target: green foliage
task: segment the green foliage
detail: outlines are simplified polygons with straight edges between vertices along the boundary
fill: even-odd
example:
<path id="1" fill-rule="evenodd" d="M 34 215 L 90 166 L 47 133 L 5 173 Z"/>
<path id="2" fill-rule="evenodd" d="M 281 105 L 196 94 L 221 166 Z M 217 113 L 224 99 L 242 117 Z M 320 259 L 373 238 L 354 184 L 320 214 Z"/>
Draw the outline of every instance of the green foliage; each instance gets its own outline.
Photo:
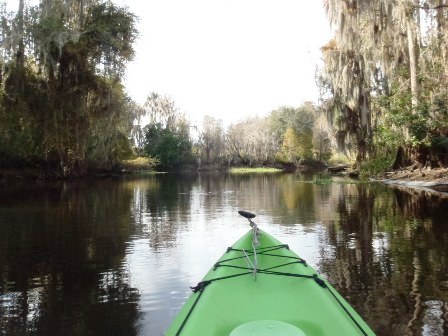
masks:
<path id="1" fill-rule="evenodd" d="M 444 152 L 448 152 L 448 137 L 444 136 L 438 136 L 431 139 L 432 140 L 431 147 L 436 151 Z"/>
<path id="2" fill-rule="evenodd" d="M 333 153 L 327 162 L 329 166 L 344 165 L 349 165 L 353 164 L 353 160 L 350 159 L 347 155 L 342 153 L 336 152 L 337 153 Z"/>
<path id="3" fill-rule="evenodd" d="M 269 126 L 274 137 L 274 141 L 278 144 L 278 149 L 275 155 L 275 161 L 282 163 L 295 163 L 302 158 L 313 158 L 313 127 L 317 117 L 317 108 L 311 103 L 305 103 L 298 108 L 290 107 L 285 106 L 271 112 L 269 116 Z"/>
<path id="4" fill-rule="evenodd" d="M 411 97 L 409 92 L 401 92 L 388 97 L 384 96 L 378 98 L 376 102 L 381 109 L 386 112 L 383 117 L 378 120 L 377 132 L 375 138 L 377 147 L 384 148 L 393 149 L 406 143 L 414 147 L 416 147 L 427 142 L 430 130 L 429 117 L 429 108 L 426 103 L 422 102 L 412 110 Z"/>
<path id="5" fill-rule="evenodd" d="M 298 134 L 292 127 L 287 128 L 283 138 L 283 143 L 279 153 L 277 155 L 277 159 L 281 162 L 290 163 L 294 163 L 298 162 L 301 158 L 312 158 L 313 153 L 312 134 L 310 129 L 306 129 L 299 133 Z"/>
<path id="6" fill-rule="evenodd" d="M 307 129 L 302 132 L 301 132 L 297 135 L 298 139 L 298 153 L 302 159 L 308 159 L 313 157 L 313 137 L 311 129 Z"/>
<path id="7" fill-rule="evenodd" d="M 109 2 L 87 1 L 80 8 L 74 3 L 64 3 L 60 1 L 51 1 L 43 3 L 17 15 L 24 15 L 24 26 L 18 26 L 10 19 L 3 17 L 2 26 L 8 28 L 6 51 L 2 54 L 0 76 L 0 145 L 1 161 L 3 165 L 22 163 L 29 164 L 39 164 L 47 169 L 47 173 L 65 176 L 84 174 L 89 165 L 99 165 L 106 168 L 133 154 L 130 138 L 134 117 L 129 100 L 120 81 L 126 64 L 133 56 L 133 44 L 136 38 L 135 17 L 125 9 L 116 6 Z M 25 57 L 15 57 L 15 52 L 23 48 Z"/>
<path id="8" fill-rule="evenodd" d="M 377 176 L 382 173 L 383 173 L 391 168 L 394 160 L 394 157 L 389 157 L 381 158 L 377 158 L 367 161 L 369 162 L 362 163 L 360 167 L 360 175 L 363 177 L 373 176 Z"/>
<path id="9" fill-rule="evenodd" d="M 16 162 L 26 158 L 30 161 L 42 156 L 43 152 L 42 142 L 43 140 L 43 130 L 36 126 L 41 120 L 42 110 L 46 105 L 47 95 L 39 77 L 27 67 L 24 72 L 18 71 L 16 64 L 10 61 L 7 65 L 7 75 L 3 84 L 3 89 L 0 93 L 0 153 L 2 153 L 2 158 L 3 164 L 7 164 L 7 161 Z M 23 92 L 21 95 L 18 85 L 23 82 Z"/>
<path id="10" fill-rule="evenodd" d="M 431 147 L 430 147 L 433 153 L 433 159 L 436 159 L 437 163 L 440 164 L 448 164 L 447 160 L 448 158 L 448 137 L 446 136 L 438 136 L 431 139 L 432 140 Z"/>
<path id="11" fill-rule="evenodd" d="M 448 136 L 448 92 L 445 91 L 444 93 L 438 95 L 433 99 L 432 103 L 429 107 L 429 112 L 431 124 L 431 132 L 434 134 L 440 134 Z"/>
<path id="12" fill-rule="evenodd" d="M 155 92 L 151 92 L 148 96 L 143 108 L 142 116 L 149 117 L 149 124 L 142 129 L 144 136 L 144 140 L 140 143 L 144 148 L 138 148 L 138 152 L 142 152 L 146 155 L 158 159 L 158 169 L 169 170 L 179 168 L 182 164 L 191 163 L 192 159 L 192 143 L 190 139 L 190 126 L 188 121 L 184 114 L 180 113 L 173 100 L 168 96 L 159 94 Z M 139 131 L 141 126 L 137 125 Z"/>
<path id="13" fill-rule="evenodd" d="M 317 108 L 311 103 L 304 103 L 301 107 L 297 108 L 285 106 L 271 112 L 269 119 L 271 131 L 273 132 L 278 143 L 282 143 L 284 139 L 284 135 L 289 127 L 297 133 L 307 132 L 312 129 L 317 116 Z"/>
<path id="14" fill-rule="evenodd" d="M 436 135 L 441 131 L 448 130 L 446 118 L 448 114 L 446 102 L 442 99 L 437 99 L 430 103 L 423 101 L 412 110 L 411 102 L 411 98 L 408 92 L 404 92 L 389 96 L 384 96 L 380 97 L 376 100 L 376 104 L 385 112 L 383 117 L 379 118 L 375 136 L 375 140 L 377 148 L 386 148 L 392 150 L 406 143 L 415 148 L 421 145 L 428 145 L 432 142 L 431 138 Z"/>
<path id="15" fill-rule="evenodd" d="M 433 149 L 434 137 L 448 136 L 448 73 L 446 53 L 448 41 L 445 37 L 447 33 L 446 17 L 447 11 L 444 5 L 429 1 L 425 2 L 424 11 L 419 5 L 420 1 L 406 1 L 403 6 L 393 6 L 389 2 L 368 0 L 356 1 L 357 5 L 353 6 L 342 0 L 325 0 L 325 7 L 330 21 L 335 28 L 335 38 L 322 48 L 325 65 L 325 74 L 319 77 L 326 109 L 338 129 L 345 132 L 341 133 L 342 144 L 355 143 L 357 151 L 367 148 L 368 157 L 373 157 L 380 152 L 386 153 L 393 152 L 400 146 L 409 148 L 406 152 L 417 154 L 406 158 L 406 164 L 413 160 L 424 160 L 436 154 L 426 152 Z"/>
<path id="16" fill-rule="evenodd" d="M 113 138 L 114 144 L 111 148 L 111 153 L 117 161 L 131 158 L 134 154 L 131 143 L 127 135 L 123 133 L 117 132 L 114 136 Z"/>
<path id="17" fill-rule="evenodd" d="M 374 140 L 377 148 L 388 149 L 392 151 L 399 146 L 404 144 L 406 140 L 406 133 L 412 118 L 412 114 L 411 97 L 409 92 L 401 92 L 394 88 L 397 92 L 395 94 L 388 96 L 384 95 L 376 98 L 374 102 L 378 110 L 383 111 L 383 115 L 378 119 L 377 124 L 376 131 L 374 135 Z"/>
<path id="18" fill-rule="evenodd" d="M 236 168 L 232 168 L 228 171 L 232 174 L 250 174 L 254 173 L 257 174 L 272 173 L 276 173 L 283 172 L 283 170 L 275 168 L 269 167 L 259 167 L 255 168 L 239 167 L 234 167 Z"/>
<path id="19" fill-rule="evenodd" d="M 299 148 L 300 146 L 298 134 L 290 127 L 285 131 L 283 143 L 281 151 L 284 155 L 285 158 L 287 162 L 293 162 L 293 163 L 297 162 L 300 158 Z"/>
<path id="20" fill-rule="evenodd" d="M 159 169 L 171 169 L 176 168 L 180 165 L 191 160 L 191 151 L 192 145 L 189 137 L 181 132 L 177 132 L 163 126 L 159 123 L 146 126 L 145 133 L 145 146 L 144 148 L 145 152 L 148 156 L 156 158 L 159 162 Z"/>
<path id="21" fill-rule="evenodd" d="M 81 36 L 80 40 L 84 45 L 90 56 L 94 59 L 96 64 L 101 64 L 109 74 L 114 74 L 123 75 L 125 68 L 125 62 L 131 59 L 134 54 L 133 45 L 138 34 L 135 28 L 135 15 L 129 13 L 126 9 L 117 7 L 111 3 L 103 3 L 89 8 L 85 24 L 84 32 Z"/>
<path id="22" fill-rule="evenodd" d="M 316 155 L 316 159 L 317 159 L 322 162 L 328 162 L 332 156 L 333 155 L 331 151 L 332 150 L 328 150 L 328 151 L 318 153 L 318 155 Z"/>

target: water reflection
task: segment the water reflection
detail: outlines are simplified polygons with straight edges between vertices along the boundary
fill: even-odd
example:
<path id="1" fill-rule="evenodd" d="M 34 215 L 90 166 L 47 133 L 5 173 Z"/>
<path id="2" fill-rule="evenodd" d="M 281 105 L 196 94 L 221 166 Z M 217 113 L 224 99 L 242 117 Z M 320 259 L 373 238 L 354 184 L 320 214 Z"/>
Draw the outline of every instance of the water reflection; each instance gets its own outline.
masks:
<path id="1" fill-rule="evenodd" d="M 129 204 L 133 196 L 117 183 L 98 183 L 93 187 L 86 182 L 69 185 L 62 183 L 46 187 L 33 186 L 20 190 L 3 190 L 0 199 L 0 223 L 1 227 L 0 244 L 0 333 L 11 335 L 26 334 L 65 335 L 78 335 L 93 334 L 97 335 L 124 334 L 132 335 L 137 333 L 139 314 L 139 294 L 137 289 L 129 286 L 129 272 L 120 264 L 125 255 L 126 243 L 131 232 Z"/>
<path id="2" fill-rule="evenodd" d="M 379 335 L 442 335 L 440 326 L 446 329 L 446 312 L 434 314 L 434 304 L 428 304 L 437 298 L 440 307 L 445 306 L 447 295 L 446 291 L 440 291 L 439 278 L 447 275 L 445 262 L 447 254 L 444 238 L 447 231 L 446 227 L 439 226 L 440 232 L 435 230 L 441 214 L 448 209 L 448 205 L 444 199 L 430 200 L 418 193 L 395 190 L 387 193 L 380 186 L 357 184 L 340 187 L 351 191 L 340 191 L 345 196 L 339 198 L 337 205 L 337 216 L 334 222 L 330 221 L 328 227 L 329 244 L 336 247 L 335 254 L 329 257 L 323 256 L 320 263 L 321 267 L 343 296 L 349 299 Z"/>
<path id="3" fill-rule="evenodd" d="M 14 187 L 2 187 L 0 194 L 0 334 L 91 335 L 161 335 L 189 294 L 188 286 L 197 282 L 225 249 L 248 229 L 235 212 L 239 209 L 256 211 L 258 224 L 288 244 L 320 271 L 371 325 L 378 335 L 448 335 L 448 252 L 446 245 L 448 234 L 447 220 L 448 200 L 420 192 L 389 188 L 378 184 L 358 183 L 336 180 L 331 184 L 318 185 L 310 182 L 314 177 L 290 174 L 270 175 L 231 175 L 197 174 L 180 176 L 168 174 L 153 176 Z"/>
<path id="4" fill-rule="evenodd" d="M 180 179 L 176 178 L 171 175 L 162 175 L 158 176 L 152 176 L 145 179 L 131 179 L 124 184 L 133 194 L 133 200 L 131 206 L 134 228 L 134 235 L 137 237 L 144 237 L 148 238 L 150 247 L 155 250 L 162 248 L 172 247 L 172 244 L 175 239 L 177 231 L 181 229 L 185 223 L 190 220 L 190 194 L 193 187 L 194 177 L 187 175 Z"/>

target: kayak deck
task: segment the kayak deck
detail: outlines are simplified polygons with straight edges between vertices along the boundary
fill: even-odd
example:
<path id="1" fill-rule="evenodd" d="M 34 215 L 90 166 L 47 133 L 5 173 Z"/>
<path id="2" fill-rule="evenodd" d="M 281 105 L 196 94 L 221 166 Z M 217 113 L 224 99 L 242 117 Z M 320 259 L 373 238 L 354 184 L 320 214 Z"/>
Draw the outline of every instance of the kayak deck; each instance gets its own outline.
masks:
<path id="1" fill-rule="evenodd" d="M 338 293 L 334 288 L 316 274 L 315 270 L 299 257 L 284 244 L 262 230 L 258 230 L 259 234 L 259 244 L 255 251 L 252 246 L 253 232 L 251 229 L 225 253 L 197 286 L 192 288 L 194 292 L 186 302 L 166 333 L 167 336 L 176 335 L 230 335 L 235 328 L 249 322 L 267 320 L 290 324 L 296 327 L 306 335 L 374 335 L 373 331 Z M 255 264 L 256 259 L 257 270 L 254 275 L 251 263 Z"/>

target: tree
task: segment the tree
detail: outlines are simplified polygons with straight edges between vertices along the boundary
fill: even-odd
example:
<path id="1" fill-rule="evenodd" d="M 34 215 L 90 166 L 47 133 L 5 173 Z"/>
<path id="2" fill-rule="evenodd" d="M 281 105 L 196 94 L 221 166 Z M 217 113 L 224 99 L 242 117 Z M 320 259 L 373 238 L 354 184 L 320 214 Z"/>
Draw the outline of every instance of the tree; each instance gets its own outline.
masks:
<path id="1" fill-rule="evenodd" d="M 331 24 L 335 27 L 335 38 L 323 48 L 325 63 L 325 73 L 328 79 L 326 108 L 344 140 L 356 144 L 358 162 L 377 153 L 373 141 L 382 141 L 382 136 L 373 136 L 374 131 L 384 130 L 389 127 L 395 138 L 399 135 L 398 143 L 405 144 L 409 151 L 414 150 L 422 154 L 426 145 L 431 142 L 432 134 L 440 132 L 432 122 L 431 107 L 439 96 L 433 93 L 446 89 L 446 67 L 440 65 L 446 60 L 447 39 L 441 32 L 446 30 L 443 23 L 447 6 L 444 0 L 431 1 L 413 0 L 382 0 L 366 1 L 323 0 Z"/>
<path id="2" fill-rule="evenodd" d="M 164 127 L 160 124 L 151 124 L 146 127 L 146 140 L 145 151 L 148 156 L 153 157 L 159 160 L 159 164 L 158 168 L 163 169 L 171 169 L 176 168 L 181 164 L 186 162 L 191 156 L 191 144 L 189 140 L 174 132 L 168 128 Z"/>
<path id="3" fill-rule="evenodd" d="M 314 125 L 318 115 L 318 109 L 312 102 L 306 102 L 297 108 L 284 106 L 272 111 L 269 117 L 270 130 L 275 137 L 277 145 L 277 152 L 276 156 L 279 160 L 290 163 L 295 163 L 301 158 L 312 158 L 313 145 L 312 144 Z"/>
<path id="4" fill-rule="evenodd" d="M 144 108 L 135 102 L 131 101 L 129 107 L 132 112 L 131 113 L 135 116 L 134 122 L 132 126 L 131 135 L 135 148 L 136 154 L 141 155 L 143 154 L 143 150 L 145 142 L 144 126 L 144 119 L 146 115 L 146 112 Z"/>
<path id="5" fill-rule="evenodd" d="M 0 99 L 2 103 L 0 114 L 0 126 L 4 132 L 0 136 L 0 150 L 4 162 L 40 165 L 46 168 L 47 174 L 55 174 L 60 176 L 83 175 L 89 164 L 110 167 L 130 149 L 129 134 L 134 117 L 128 107 L 129 99 L 124 91 L 121 81 L 126 64 L 133 56 L 133 44 L 137 35 L 135 27 L 135 16 L 124 9 L 107 2 L 93 0 L 73 1 L 43 1 L 37 6 L 27 6 L 25 1 L 19 0 L 19 9 L 14 19 L 4 14 L 2 20 L 2 36 L 6 50 L 2 55 L 2 67 Z"/>
<path id="6" fill-rule="evenodd" d="M 331 135 L 331 129 L 325 116 L 322 112 L 321 114 L 317 119 L 313 128 L 313 140 L 314 155 L 315 159 L 319 161 L 326 161 L 331 158 L 333 147 Z"/>
<path id="7" fill-rule="evenodd" d="M 158 159 L 160 169 L 166 169 L 171 170 L 179 167 L 183 164 L 190 163 L 192 159 L 192 143 L 190 137 L 190 127 L 189 122 L 176 106 L 174 101 L 170 97 L 151 92 L 148 96 L 147 100 L 144 106 L 145 111 L 144 115 L 149 117 L 150 122 L 145 126 L 144 131 L 145 136 L 144 145 L 144 153 L 149 156 Z"/>
<path id="8" fill-rule="evenodd" d="M 200 134 L 200 139 L 199 139 L 202 156 L 204 160 L 207 164 L 219 159 L 222 158 L 225 143 L 224 136 L 224 131 L 222 121 L 206 115 L 203 120 L 202 128 L 202 132 Z"/>
<path id="9" fill-rule="evenodd" d="M 348 137 L 353 137 L 357 146 L 357 161 L 362 162 L 368 155 L 372 136 L 371 119 L 369 104 L 370 100 L 370 91 L 367 89 L 369 84 L 366 80 L 365 64 L 362 56 L 351 50 L 346 52 L 339 49 L 333 42 L 325 47 L 324 55 L 326 62 L 326 68 L 327 74 L 331 79 L 331 98 L 327 99 L 324 107 L 327 111 L 329 118 L 339 131 L 338 142 L 339 148 L 344 152 L 346 142 Z"/>
<path id="10" fill-rule="evenodd" d="M 174 100 L 170 97 L 166 95 L 161 95 L 155 92 L 151 92 L 147 97 L 144 105 L 145 113 L 149 118 L 149 124 L 156 124 L 158 123 L 167 128 L 175 128 L 177 120 L 180 114 L 179 109 L 175 105 Z"/>
<path id="11" fill-rule="evenodd" d="M 313 152 L 312 133 L 310 129 L 304 130 L 300 133 L 297 133 L 292 127 L 288 127 L 283 137 L 283 141 L 278 158 L 282 161 L 286 163 L 291 163 L 296 164 L 301 159 L 308 159 L 313 157 Z"/>
<path id="12" fill-rule="evenodd" d="M 296 133 L 301 133 L 312 129 L 317 116 L 317 109 L 312 102 L 307 102 L 297 108 L 294 107 L 284 106 L 272 111 L 269 116 L 270 128 L 280 146 L 283 141 L 283 136 L 288 128 L 292 128 Z"/>
<path id="13" fill-rule="evenodd" d="M 294 129 L 290 127 L 289 126 L 285 132 L 284 137 L 284 138 L 281 150 L 284 161 L 293 163 L 297 163 L 297 162 L 300 158 L 299 149 L 300 145 L 298 136 Z"/>
<path id="14" fill-rule="evenodd" d="M 226 150 L 229 162 L 240 163 L 251 165 L 256 164 L 265 164 L 274 161 L 274 155 L 277 149 L 275 138 L 269 127 L 269 120 L 266 118 L 260 118 L 249 118 L 239 123 L 230 125 L 228 128 L 226 136 Z"/>

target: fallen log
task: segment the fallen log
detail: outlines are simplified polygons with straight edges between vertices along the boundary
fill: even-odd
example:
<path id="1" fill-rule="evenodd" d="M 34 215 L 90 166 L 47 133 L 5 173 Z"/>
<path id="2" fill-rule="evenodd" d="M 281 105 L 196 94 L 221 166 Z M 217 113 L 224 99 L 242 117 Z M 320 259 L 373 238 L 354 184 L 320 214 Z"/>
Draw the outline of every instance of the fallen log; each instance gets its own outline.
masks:
<path id="1" fill-rule="evenodd" d="M 329 167 L 327 168 L 329 172 L 335 173 L 344 171 L 348 169 L 349 167 L 349 165 L 341 165 L 339 166 Z"/>

